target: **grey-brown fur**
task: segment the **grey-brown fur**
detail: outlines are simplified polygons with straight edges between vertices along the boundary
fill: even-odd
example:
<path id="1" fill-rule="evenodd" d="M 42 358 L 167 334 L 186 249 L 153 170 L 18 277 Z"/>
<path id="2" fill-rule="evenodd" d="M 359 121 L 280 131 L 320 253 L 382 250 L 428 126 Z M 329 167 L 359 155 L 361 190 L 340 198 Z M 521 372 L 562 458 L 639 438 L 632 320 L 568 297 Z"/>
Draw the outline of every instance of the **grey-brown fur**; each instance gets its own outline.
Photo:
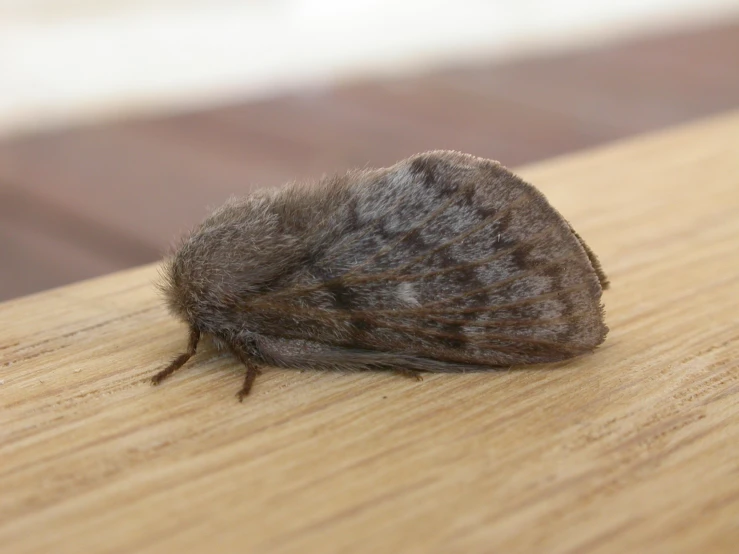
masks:
<path id="1" fill-rule="evenodd" d="M 231 201 L 215 212 L 190 234 L 165 266 L 163 289 L 170 309 L 193 329 L 190 355 L 194 352 L 200 332 L 230 349 L 247 365 L 252 383 L 259 365 L 322 368 L 394 368 L 415 371 L 451 372 L 563 360 L 593 350 L 607 334 L 600 297 L 608 282 L 593 253 L 538 191 L 497 163 L 455 152 L 437 151 L 414 156 L 389 168 L 351 172 L 310 185 L 296 184 Z M 174 362 L 156 381 L 180 367 Z"/>

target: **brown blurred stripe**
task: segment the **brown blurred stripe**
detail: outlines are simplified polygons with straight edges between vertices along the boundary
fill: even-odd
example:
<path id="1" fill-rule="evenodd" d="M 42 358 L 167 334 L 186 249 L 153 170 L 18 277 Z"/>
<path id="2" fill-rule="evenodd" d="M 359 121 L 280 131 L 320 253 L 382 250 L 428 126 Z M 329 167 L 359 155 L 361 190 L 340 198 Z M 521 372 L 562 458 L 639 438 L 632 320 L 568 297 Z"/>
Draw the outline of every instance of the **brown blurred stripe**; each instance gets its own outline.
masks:
<path id="1" fill-rule="evenodd" d="M 506 166 L 515 166 L 737 107 L 739 103 L 739 73 L 735 56 L 739 49 L 739 21 L 707 29 L 699 29 L 581 51 L 494 64 L 456 67 L 430 75 L 365 82 L 322 90 L 312 89 L 275 98 L 218 107 L 198 112 L 81 127 L 0 141 L 0 300 L 156 259 L 178 236 L 231 194 L 244 193 L 258 186 L 276 186 L 288 180 L 313 178 L 354 166 L 387 165 L 410 154 L 429 149 L 450 148 L 500 160 Z"/>

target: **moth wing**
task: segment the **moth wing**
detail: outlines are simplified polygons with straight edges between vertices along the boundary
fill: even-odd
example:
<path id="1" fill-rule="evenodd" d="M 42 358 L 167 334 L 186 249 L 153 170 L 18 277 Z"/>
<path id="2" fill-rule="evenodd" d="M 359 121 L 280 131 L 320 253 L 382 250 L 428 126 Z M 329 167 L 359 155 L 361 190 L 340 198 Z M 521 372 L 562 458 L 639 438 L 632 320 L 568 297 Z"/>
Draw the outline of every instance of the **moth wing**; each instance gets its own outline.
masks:
<path id="1" fill-rule="evenodd" d="M 352 222 L 338 231 L 335 240 L 306 267 L 297 282 L 282 289 L 262 295 L 253 308 L 266 334 L 286 339 L 311 341 L 346 351 L 383 353 L 446 363 L 446 371 L 469 364 L 491 367 L 562 360 L 590 351 L 603 341 L 607 333 L 600 298 L 607 281 L 594 255 L 565 220 L 537 190 L 495 162 L 453 152 L 433 152 L 419 155 L 353 183 L 349 202 L 337 208 L 346 212 L 331 221 Z"/>
<path id="2" fill-rule="evenodd" d="M 314 368 L 342 370 L 357 370 L 391 368 L 401 368 L 417 371 L 442 372 L 460 372 L 469 371 L 477 367 L 473 364 L 448 362 L 410 354 L 338 346 L 302 339 L 291 339 L 269 336 L 257 336 L 255 345 L 265 362 L 271 365 L 292 368 Z M 485 369 L 485 366 L 480 366 L 476 369 Z"/>

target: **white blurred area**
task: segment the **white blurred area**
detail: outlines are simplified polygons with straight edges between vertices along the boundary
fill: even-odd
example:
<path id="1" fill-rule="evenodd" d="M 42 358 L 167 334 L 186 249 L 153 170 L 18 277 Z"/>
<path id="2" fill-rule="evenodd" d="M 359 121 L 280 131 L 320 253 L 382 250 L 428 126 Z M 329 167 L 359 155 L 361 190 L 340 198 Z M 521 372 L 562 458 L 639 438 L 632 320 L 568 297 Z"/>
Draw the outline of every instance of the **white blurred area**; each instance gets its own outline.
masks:
<path id="1" fill-rule="evenodd" d="M 297 87 L 319 87 L 356 78 L 423 71 L 459 62 L 501 58 L 597 44 L 655 30 L 706 23 L 739 14 L 739 0 L 333 0 L 0 0 L 0 134 L 56 125 L 207 105 L 234 99 L 254 98 Z"/>

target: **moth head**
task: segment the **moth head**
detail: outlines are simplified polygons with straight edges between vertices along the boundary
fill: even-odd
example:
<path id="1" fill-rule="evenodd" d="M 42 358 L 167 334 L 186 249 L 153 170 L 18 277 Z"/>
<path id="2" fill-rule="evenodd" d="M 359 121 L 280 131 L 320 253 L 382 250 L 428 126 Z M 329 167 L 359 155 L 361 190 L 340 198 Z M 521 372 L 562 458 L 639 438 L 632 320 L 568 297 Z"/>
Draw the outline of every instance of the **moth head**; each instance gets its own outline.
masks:
<path id="1" fill-rule="evenodd" d="M 253 296 L 269 290 L 288 264 L 293 263 L 296 252 L 296 238 L 279 227 L 278 220 L 267 201 L 259 197 L 250 197 L 242 200 L 233 200 L 215 212 L 185 238 L 177 250 L 163 265 L 160 288 L 171 313 L 188 323 L 191 328 L 198 328 L 205 332 L 228 323 L 228 318 L 242 311 Z"/>
<path id="2" fill-rule="evenodd" d="M 161 273 L 160 289 L 171 313 L 188 324 L 190 328 L 197 328 L 207 332 L 211 328 L 217 326 L 224 313 L 235 310 L 240 303 L 256 290 L 249 277 L 250 272 L 246 263 L 238 272 L 222 259 L 221 255 L 196 241 L 195 245 L 186 244 L 164 263 Z"/>
<path id="3" fill-rule="evenodd" d="M 194 327 L 197 302 L 197 295 L 191 286 L 182 260 L 178 253 L 165 260 L 160 270 L 160 280 L 158 287 L 164 298 L 170 313 Z"/>

